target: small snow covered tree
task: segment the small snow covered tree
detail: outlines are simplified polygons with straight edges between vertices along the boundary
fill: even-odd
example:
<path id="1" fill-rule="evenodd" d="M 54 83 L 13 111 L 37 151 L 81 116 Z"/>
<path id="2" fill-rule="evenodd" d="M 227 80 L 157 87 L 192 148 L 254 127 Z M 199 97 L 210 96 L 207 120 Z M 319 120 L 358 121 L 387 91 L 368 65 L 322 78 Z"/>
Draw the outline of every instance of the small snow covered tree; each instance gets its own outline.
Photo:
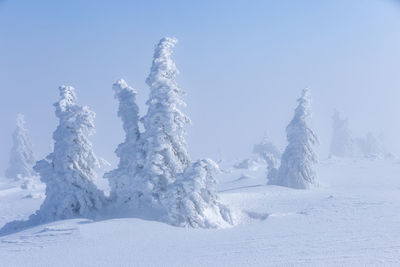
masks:
<path id="1" fill-rule="evenodd" d="M 60 100 L 54 104 L 56 109 L 55 114 L 59 120 L 59 124 L 56 130 L 53 134 L 54 144 L 54 151 L 44 159 L 39 161 L 34 167 L 41 177 L 41 181 L 46 184 L 46 197 L 39 210 L 30 219 L 36 221 L 41 222 L 80 217 L 94 217 L 101 208 L 104 202 L 104 193 L 98 189 L 93 182 L 95 177 L 94 168 L 98 163 L 97 159 L 92 150 L 92 146 L 86 135 L 94 133 L 94 122 L 95 113 L 90 110 L 86 106 L 82 107 L 76 104 L 76 96 L 73 87 L 67 86 L 59 86 L 60 96 Z"/>
<path id="2" fill-rule="evenodd" d="M 332 118 L 332 123 L 333 121 L 332 128 L 333 132 L 332 135 L 332 139 L 330 147 L 330 156 L 339 157 L 349 157 L 353 156 L 354 152 L 354 143 L 348 125 L 348 120 L 341 117 L 338 111 L 335 112 Z"/>
<path id="3" fill-rule="evenodd" d="M 267 166 L 267 174 L 268 184 L 277 184 L 278 182 L 276 181 L 278 173 L 279 160 L 274 156 L 271 154 L 267 154 L 264 156 Z"/>
<path id="4" fill-rule="evenodd" d="M 394 155 L 387 151 L 381 139 L 376 137 L 372 132 L 368 132 L 366 136 L 363 138 L 357 138 L 356 137 L 355 142 L 357 149 L 357 155 L 364 158 L 390 158 Z"/>
<path id="5" fill-rule="evenodd" d="M 13 145 L 10 154 L 10 163 L 9 167 L 6 171 L 5 176 L 12 179 L 19 180 L 24 180 L 24 179 L 35 175 L 33 168 L 35 161 L 32 146 L 27 129 L 25 128 L 25 124 L 24 115 L 18 113 L 16 121 L 16 128 L 13 134 Z"/>
<path id="6" fill-rule="evenodd" d="M 170 223 L 175 226 L 199 228 L 210 228 L 223 227 L 233 224 L 231 213 L 229 209 L 218 201 L 215 185 L 216 185 L 215 175 L 219 169 L 216 163 L 209 159 L 204 160 L 200 160 L 187 167 L 183 174 L 179 175 L 176 181 L 169 186 L 165 205 L 168 209 L 168 218 Z"/>
<path id="7" fill-rule="evenodd" d="M 175 181 L 178 174 L 183 172 L 190 162 L 185 139 L 185 134 L 184 125 L 190 122 L 189 118 L 179 109 L 186 104 L 182 100 L 183 93 L 175 80 L 178 70 L 171 58 L 172 49 L 178 41 L 176 39 L 167 37 L 161 39 L 155 49 L 154 56 L 150 73 L 146 81 L 150 88 L 150 95 L 149 100 L 145 103 L 149 106 L 147 113 L 142 119 L 145 131 L 142 139 L 144 144 L 145 158 L 143 169 L 141 174 L 144 179 L 144 194 L 145 202 L 156 204 L 160 203 L 161 198 L 167 189 L 168 185 Z"/>
<path id="8" fill-rule="evenodd" d="M 305 189 L 316 184 L 316 173 L 313 165 L 317 163 L 317 157 L 312 147 L 318 143 L 317 137 L 307 124 L 307 118 L 310 113 L 310 101 L 308 89 L 304 89 L 301 96 L 298 100 L 298 105 L 295 111 L 294 117 L 287 127 L 286 129 L 288 144 L 281 158 L 281 164 L 277 174 L 277 178 L 273 180 L 273 184 L 299 189 Z"/>
<path id="9" fill-rule="evenodd" d="M 105 177 L 109 179 L 111 188 L 110 197 L 118 205 L 129 202 L 135 204 L 137 197 L 141 194 L 140 189 L 140 181 L 137 176 L 138 171 L 142 168 L 143 160 L 143 153 L 140 142 L 139 117 L 139 109 L 136 103 L 136 90 L 129 86 L 122 78 L 113 85 L 113 89 L 115 93 L 115 97 L 119 102 L 119 106 L 118 115 L 121 119 L 123 123 L 123 128 L 125 132 L 125 141 L 118 146 L 115 152 L 120 161 L 117 169 L 105 174 Z"/>
<path id="10" fill-rule="evenodd" d="M 281 152 L 279 150 L 272 141 L 270 141 L 267 135 L 266 135 L 260 143 L 253 146 L 253 154 L 255 154 L 259 156 L 261 158 L 266 160 L 266 157 L 273 157 L 278 160 L 279 160 L 281 156 Z"/>

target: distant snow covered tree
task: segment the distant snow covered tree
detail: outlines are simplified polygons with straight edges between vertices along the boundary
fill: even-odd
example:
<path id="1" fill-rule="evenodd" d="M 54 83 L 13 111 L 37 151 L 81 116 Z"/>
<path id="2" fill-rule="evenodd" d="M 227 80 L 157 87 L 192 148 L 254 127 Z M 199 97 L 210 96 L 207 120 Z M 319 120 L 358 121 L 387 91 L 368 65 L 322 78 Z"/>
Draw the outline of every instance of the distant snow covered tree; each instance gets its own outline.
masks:
<path id="1" fill-rule="evenodd" d="M 142 194 L 140 191 L 141 186 L 137 174 L 142 167 L 143 161 L 143 152 L 140 141 L 139 118 L 139 109 L 136 103 L 136 90 L 129 86 L 125 81 L 121 79 L 114 84 L 113 88 L 115 95 L 119 102 L 119 106 L 118 115 L 121 119 L 123 123 L 123 128 L 125 132 L 125 141 L 118 146 L 115 152 L 120 161 L 117 169 L 105 174 L 105 177 L 109 179 L 111 191 L 110 194 L 111 199 L 118 205 L 129 202 L 136 204 L 138 196 Z"/>
<path id="2" fill-rule="evenodd" d="M 54 104 L 56 109 L 55 114 L 59 120 L 59 124 L 56 130 L 53 134 L 54 144 L 54 151 L 44 159 L 39 161 L 34 167 L 41 177 L 41 181 L 46 184 L 46 197 L 39 210 L 30 219 L 35 221 L 42 222 L 79 217 L 94 217 L 101 208 L 104 203 L 104 193 L 95 187 L 93 181 L 95 177 L 94 168 L 99 164 L 92 150 L 92 146 L 87 136 L 94 132 L 94 122 L 95 113 L 90 110 L 86 106 L 82 107 L 76 104 L 76 96 L 73 87 L 67 86 L 59 86 L 60 96 L 60 100 Z"/>
<path id="3" fill-rule="evenodd" d="M 281 163 L 276 180 L 272 180 L 274 184 L 298 189 L 305 189 L 316 184 L 316 173 L 314 169 L 314 165 L 317 161 L 317 158 L 313 148 L 318 142 L 317 137 L 307 124 L 307 118 L 310 113 L 310 104 L 309 91 L 308 89 L 304 89 L 301 96 L 298 100 L 298 105 L 295 111 L 294 117 L 286 128 L 288 144 L 281 158 Z"/>
<path id="4" fill-rule="evenodd" d="M 345 118 L 341 118 L 340 113 L 336 110 L 332 118 L 332 138 L 330 148 L 330 156 L 339 157 L 350 157 L 354 155 L 354 143 L 348 125 L 348 120 Z"/>
<path id="5" fill-rule="evenodd" d="M 266 154 L 265 156 L 265 160 L 267 164 L 267 174 L 268 184 L 278 184 L 277 178 L 278 178 L 279 159 L 278 159 L 274 156 L 271 154 Z"/>
<path id="6" fill-rule="evenodd" d="M 279 160 L 281 156 L 281 152 L 279 150 L 275 145 L 273 142 L 271 142 L 267 136 L 264 136 L 263 140 L 259 143 L 253 146 L 253 154 L 255 154 L 264 159 L 268 156 L 269 157 L 271 156 Z"/>
<path id="7" fill-rule="evenodd" d="M 5 176 L 12 179 L 19 180 L 24 180 L 24 179 L 35 175 L 33 168 L 34 163 L 35 165 L 35 160 L 31 143 L 28 131 L 25 127 L 24 115 L 18 113 L 16 121 L 16 128 L 13 134 L 13 145 L 10 154 L 10 163 L 9 167 L 6 171 Z"/>
<path id="8" fill-rule="evenodd" d="M 216 181 L 214 176 L 219 170 L 218 165 L 213 161 L 209 159 L 205 159 L 196 162 L 186 168 L 183 174 L 179 175 L 177 179 L 173 184 L 169 185 L 169 188 L 166 199 L 168 201 L 165 205 L 168 209 L 168 219 L 172 225 L 184 227 L 203 228 L 213 228 L 227 226 L 233 224 L 232 216 L 230 210 L 218 201 L 216 190 Z"/>
<path id="9" fill-rule="evenodd" d="M 172 49 L 178 41 L 176 39 L 167 37 L 161 39 L 155 49 L 154 56 L 150 73 L 146 81 L 150 88 L 150 95 L 149 100 L 145 103 L 149 106 L 147 113 L 142 119 L 145 131 L 142 139 L 144 143 L 144 151 L 146 152 L 143 170 L 141 174 L 144 179 L 145 186 L 143 190 L 145 201 L 155 204 L 159 203 L 169 184 L 175 181 L 176 177 L 189 165 L 190 160 L 185 139 L 185 133 L 184 126 L 191 121 L 179 108 L 185 105 L 182 99 L 183 93 L 174 78 L 179 72 L 171 58 Z"/>
<path id="10" fill-rule="evenodd" d="M 357 149 L 357 155 L 361 157 L 368 158 L 393 158 L 394 156 L 392 153 L 388 152 L 383 143 L 382 139 L 375 136 L 372 132 L 368 132 L 366 136 L 363 138 L 356 138 L 354 142 L 355 142 Z"/>

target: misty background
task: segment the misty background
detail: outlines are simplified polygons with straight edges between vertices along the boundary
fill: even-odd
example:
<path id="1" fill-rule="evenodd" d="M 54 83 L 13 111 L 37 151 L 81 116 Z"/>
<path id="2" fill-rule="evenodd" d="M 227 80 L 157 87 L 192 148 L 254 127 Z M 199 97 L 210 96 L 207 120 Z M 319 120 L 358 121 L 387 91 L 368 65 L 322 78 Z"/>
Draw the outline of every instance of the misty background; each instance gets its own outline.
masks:
<path id="1" fill-rule="evenodd" d="M 141 115 L 145 114 L 149 90 L 145 81 L 150 69 L 154 46 L 162 36 L 176 37 L 179 41 L 173 56 L 181 73 L 177 79 L 181 87 L 187 94 L 185 111 L 194 123 L 187 127 L 189 149 L 193 159 L 205 157 L 230 159 L 246 157 L 265 134 L 281 149 L 286 145 L 285 127 L 291 119 L 302 88 L 310 87 L 313 101 L 311 124 L 320 139 L 319 157 L 324 158 L 328 155 L 331 133 L 331 117 L 335 108 L 348 118 L 353 135 L 363 136 L 369 131 L 383 135 L 387 146 L 394 153 L 400 153 L 400 128 L 397 117 L 400 112 L 400 1 L 382 0 L 346 0 L 324 1 L 315 0 L 249 1 L 54 1 L 47 0 L 32 1 L 0 1 L 0 173 L 7 167 L 16 115 L 20 113 L 25 114 L 37 160 L 50 153 L 51 136 L 57 124 L 52 104 L 59 99 L 57 87 L 62 84 L 75 86 L 79 104 L 87 105 L 96 112 L 96 134 L 91 137 L 96 154 L 116 165 L 115 147 L 124 140 L 122 125 L 117 115 L 117 104 L 111 86 L 117 79 L 123 78 L 137 90 Z"/>

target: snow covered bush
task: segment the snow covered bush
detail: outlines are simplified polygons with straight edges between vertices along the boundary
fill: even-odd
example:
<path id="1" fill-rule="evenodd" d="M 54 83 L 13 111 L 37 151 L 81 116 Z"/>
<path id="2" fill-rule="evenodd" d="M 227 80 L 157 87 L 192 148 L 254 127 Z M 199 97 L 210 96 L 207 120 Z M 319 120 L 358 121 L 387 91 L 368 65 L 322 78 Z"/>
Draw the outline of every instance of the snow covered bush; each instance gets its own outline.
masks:
<path id="1" fill-rule="evenodd" d="M 32 146 L 27 129 L 25 128 L 25 124 L 24 115 L 18 113 L 16 121 L 16 128 L 13 134 L 13 145 L 10 154 L 9 168 L 6 170 L 5 175 L 8 179 L 9 178 L 22 181 L 27 178 L 35 175 L 33 168 L 35 161 Z"/>
<path id="2" fill-rule="evenodd" d="M 150 88 L 150 93 L 149 100 L 145 103 L 149 106 L 147 113 L 142 119 L 145 131 L 142 137 L 145 154 L 143 169 L 140 173 L 144 180 L 143 200 L 148 203 L 159 204 L 159 203 L 169 184 L 173 183 L 178 175 L 189 165 L 190 161 L 186 146 L 184 125 L 191 121 L 179 108 L 185 105 L 182 99 L 183 93 L 174 78 L 179 72 L 171 58 L 172 49 L 178 41 L 176 39 L 167 37 L 161 39 L 155 49 L 151 70 L 146 82 Z"/>
<path id="3" fill-rule="evenodd" d="M 220 170 L 214 161 L 208 159 L 196 161 L 186 168 L 183 174 L 179 175 L 176 181 L 170 185 L 166 199 L 165 205 L 168 209 L 168 218 L 170 223 L 175 226 L 199 228 L 211 228 L 227 226 L 233 224 L 231 213 L 229 209 L 218 201 L 215 187 L 216 185 L 215 174 Z"/>
<path id="4" fill-rule="evenodd" d="M 332 138 L 330 148 L 330 157 L 334 156 L 335 157 L 352 157 L 354 154 L 354 142 L 350 131 L 348 126 L 348 122 L 347 118 L 341 118 L 340 113 L 336 110 L 332 118 Z"/>
<path id="5" fill-rule="evenodd" d="M 56 109 L 55 113 L 59 121 L 59 125 L 53 134 L 54 144 L 54 151 L 44 159 L 39 161 L 33 168 L 39 173 L 42 182 L 46 183 L 46 197 L 40 208 L 30 220 L 42 222 L 79 217 L 94 217 L 101 208 L 104 202 L 104 196 L 103 192 L 96 188 L 93 182 L 95 175 L 93 169 L 98 163 L 97 159 L 92 150 L 92 146 L 86 135 L 94 133 L 94 121 L 95 113 L 90 110 L 86 106 L 82 107 L 76 104 L 76 96 L 73 87 L 67 86 L 59 86 L 60 96 L 60 100 L 54 104 Z"/>
<path id="6" fill-rule="evenodd" d="M 136 103 L 136 90 L 129 86 L 122 78 L 113 85 L 113 89 L 115 93 L 115 97 L 119 102 L 119 106 L 118 115 L 121 119 L 123 123 L 123 128 L 125 132 L 125 139 L 123 143 L 119 144 L 115 152 L 119 160 L 118 168 L 109 172 L 104 175 L 110 181 L 110 196 L 116 205 L 120 205 L 124 203 L 137 204 L 138 197 L 141 193 L 139 190 L 141 186 L 137 174 L 142 167 L 143 161 L 143 157 L 140 140 L 139 119 L 139 109 Z"/>
<path id="7" fill-rule="evenodd" d="M 310 101 L 308 89 L 304 89 L 301 96 L 298 100 L 298 105 L 295 111 L 294 117 L 287 127 L 286 129 L 288 144 L 282 156 L 280 168 L 279 168 L 276 179 L 272 179 L 269 184 L 274 184 L 299 189 L 305 189 L 316 184 L 316 173 L 314 169 L 314 165 L 317 161 L 317 158 L 313 148 L 318 142 L 316 135 L 309 127 L 307 124 L 307 119 L 310 114 Z"/>

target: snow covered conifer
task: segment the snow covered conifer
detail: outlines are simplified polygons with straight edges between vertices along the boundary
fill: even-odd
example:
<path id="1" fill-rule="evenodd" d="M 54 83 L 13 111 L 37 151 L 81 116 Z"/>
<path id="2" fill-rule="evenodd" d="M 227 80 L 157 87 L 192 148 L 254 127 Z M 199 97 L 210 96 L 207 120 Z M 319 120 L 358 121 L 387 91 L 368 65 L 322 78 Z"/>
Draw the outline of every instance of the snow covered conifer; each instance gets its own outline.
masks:
<path id="1" fill-rule="evenodd" d="M 94 122 L 95 113 L 90 110 L 86 106 L 82 107 L 76 104 L 76 96 L 73 87 L 67 86 L 59 86 L 60 96 L 60 100 L 54 104 L 56 109 L 55 113 L 59 121 L 59 125 L 53 134 L 54 144 L 54 151 L 44 159 L 39 161 L 34 167 L 41 177 L 41 181 L 46 184 L 46 197 L 39 210 L 29 219 L 42 222 L 79 217 L 93 217 L 103 204 L 104 198 L 103 192 L 98 189 L 93 182 L 95 177 L 94 168 L 98 163 L 97 159 L 92 150 L 92 146 L 87 136 L 94 132 Z"/>
<path id="2" fill-rule="evenodd" d="M 168 218 L 171 224 L 177 226 L 199 228 L 211 228 L 227 226 L 233 224 L 231 214 L 229 209 L 218 201 L 215 187 L 216 181 L 214 177 L 219 169 L 217 164 L 209 159 L 204 160 L 200 160 L 187 167 L 183 174 L 179 175 L 176 181 L 170 185 L 166 200 L 168 201 L 165 205 L 168 209 Z"/>
<path id="3" fill-rule="evenodd" d="M 184 126 L 191 121 L 179 108 L 185 105 L 182 99 L 183 93 L 174 78 L 179 72 L 171 58 L 172 50 L 178 40 L 166 37 L 161 39 L 155 49 L 153 60 L 150 73 L 146 81 L 150 88 L 150 93 L 149 100 L 145 103 L 149 106 L 147 113 L 142 119 L 145 131 L 143 135 L 144 151 L 146 152 L 144 166 L 142 174 L 145 183 L 144 198 L 146 198 L 146 202 L 159 203 L 169 184 L 175 181 L 177 174 L 182 173 L 184 169 L 188 166 L 190 162 L 185 139 L 185 133 Z"/>
<path id="4" fill-rule="evenodd" d="M 305 189 L 316 184 L 316 173 L 314 169 L 314 165 L 317 161 L 317 158 L 313 148 L 318 142 L 316 135 L 309 127 L 307 124 L 307 119 L 310 113 L 310 104 L 309 91 L 308 89 L 304 89 L 301 96 L 298 100 L 298 105 L 295 111 L 294 117 L 287 127 L 286 129 L 288 144 L 282 156 L 280 167 L 274 184 L 299 189 Z"/>
<path id="5" fill-rule="evenodd" d="M 9 178 L 22 181 L 25 178 L 30 177 L 35 175 L 33 168 L 35 161 L 32 146 L 27 129 L 25 128 L 25 124 L 24 115 L 18 113 L 16 121 L 16 128 L 13 134 L 13 145 L 10 154 L 10 163 L 9 167 L 6 171 L 5 176 Z"/>
<path id="6" fill-rule="evenodd" d="M 120 161 L 117 169 L 105 174 L 105 177 L 109 179 L 111 190 L 111 198 L 118 204 L 125 203 L 137 199 L 138 191 L 140 189 L 139 182 L 136 175 L 139 169 L 142 168 L 143 158 L 140 140 L 139 119 L 139 109 L 136 103 L 136 90 L 129 86 L 125 81 L 121 79 L 114 83 L 113 88 L 115 93 L 115 97 L 119 102 L 119 106 L 118 115 L 121 119 L 123 123 L 123 128 L 125 132 L 125 140 L 123 143 L 119 144 L 115 152 Z"/>
<path id="7" fill-rule="evenodd" d="M 348 120 L 341 117 L 338 111 L 335 112 L 332 118 L 332 123 L 333 121 L 332 128 L 333 132 L 332 135 L 332 139 L 330 147 L 330 156 L 341 157 L 349 157 L 353 156 L 354 152 L 354 144 L 348 125 Z"/>

